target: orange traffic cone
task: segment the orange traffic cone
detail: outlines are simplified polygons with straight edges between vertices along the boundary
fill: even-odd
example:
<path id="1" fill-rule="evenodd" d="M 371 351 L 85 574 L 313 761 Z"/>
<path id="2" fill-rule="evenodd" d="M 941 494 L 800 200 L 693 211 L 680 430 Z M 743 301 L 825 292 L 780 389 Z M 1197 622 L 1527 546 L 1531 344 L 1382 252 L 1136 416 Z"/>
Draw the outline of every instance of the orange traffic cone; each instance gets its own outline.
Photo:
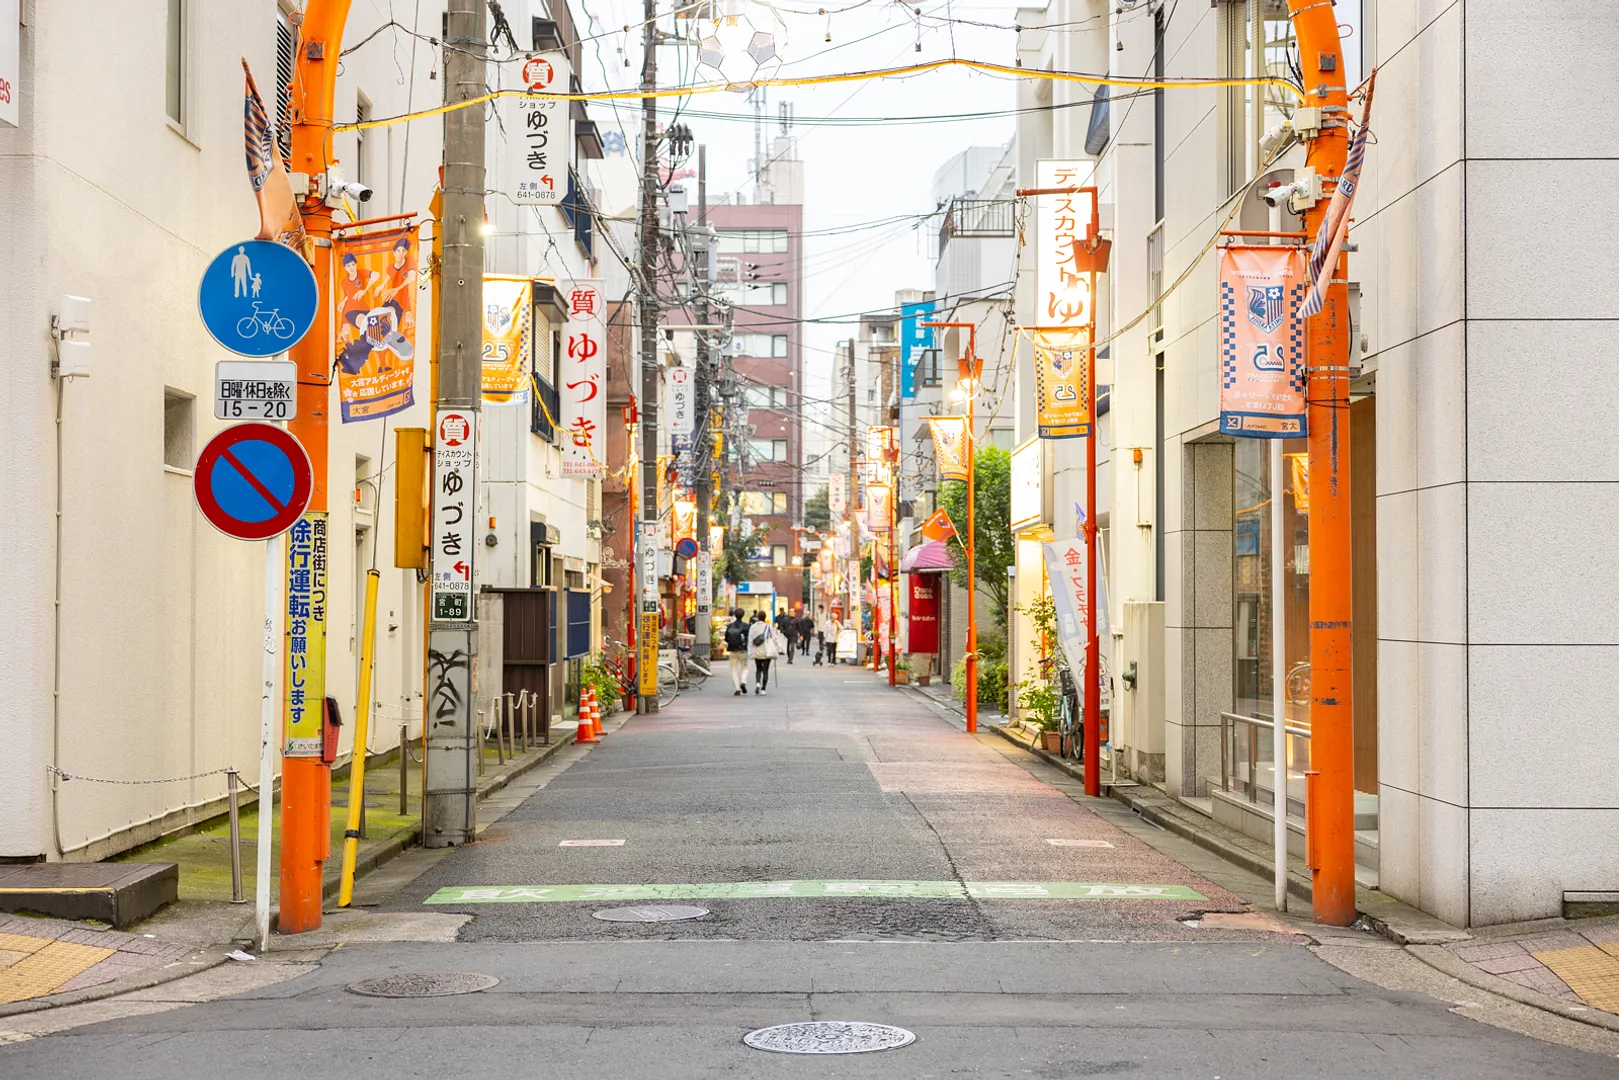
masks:
<path id="1" fill-rule="evenodd" d="M 592 687 L 590 693 L 591 720 L 594 735 L 599 738 L 605 735 L 602 723 L 602 712 L 598 696 Z"/>
<path id="2" fill-rule="evenodd" d="M 580 744 L 594 744 L 598 742 L 590 716 L 590 701 L 591 693 L 588 687 L 579 704 L 578 723 L 576 742 Z"/>

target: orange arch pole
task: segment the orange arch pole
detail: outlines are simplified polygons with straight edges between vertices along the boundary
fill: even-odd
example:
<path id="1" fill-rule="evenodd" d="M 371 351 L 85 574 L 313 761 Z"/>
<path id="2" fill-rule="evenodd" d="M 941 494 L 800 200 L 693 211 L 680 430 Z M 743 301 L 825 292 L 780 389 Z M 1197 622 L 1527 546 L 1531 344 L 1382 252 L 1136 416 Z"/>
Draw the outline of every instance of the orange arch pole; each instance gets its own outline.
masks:
<path id="1" fill-rule="evenodd" d="M 1350 355 L 1348 324 L 1347 258 L 1341 255 L 1321 313 L 1307 321 L 1309 494 L 1311 725 L 1311 771 L 1306 774 L 1306 860 L 1312 872 L 1314 922 L 1345 927 L 1355 921 L 1352 653 L 1352 553 L 1350 521 L 1349 402 L 1348 367 Z M 1308 147 L 1307 164 L 1329 185 L 1343 173 L 1348 147 L 1348 90 L 1333 5 L 1313 0 L 1288 0 L 1298 42 L 1307 106 L 1322 109 L 1323 125 Z M 1313 238 L 1326 214 L 1330 199 L 1324 197 L 1304 213 L 1306 235 Z"/>
<path id="2" fill-rule="evenodd" d="M 318 757 L 288 757 L 283 760 L 280 879 L 278 932 L 295 934 L 321 927 L 323 863 L 330 853 L 331 768 Z M 288 353 L 298 370 L 297 417 L 288 426 L 309 454 L 315 480 L 307 513 L 324 515 L 328 508 L 329 373 L 331 365 L 331 259 L 332 213 L 323 201 L 311 194 L 300 205 L 312 250 L 319 299 L 313 328 Z M 352 0 L 309 0 L 299 32 L 294 82 L 291 88 L 291 171 L 315 178 L 336 160 L 331 151 L 334 92 L 343 33 Z M 323 663 L 319 687 L 310 679 L 304 690 L 307 701 L 320 703 L 325 696 Z M 309 641 L 309 650 L 325 651 L 325 630 L 321 623 L 319 642 Z"/>

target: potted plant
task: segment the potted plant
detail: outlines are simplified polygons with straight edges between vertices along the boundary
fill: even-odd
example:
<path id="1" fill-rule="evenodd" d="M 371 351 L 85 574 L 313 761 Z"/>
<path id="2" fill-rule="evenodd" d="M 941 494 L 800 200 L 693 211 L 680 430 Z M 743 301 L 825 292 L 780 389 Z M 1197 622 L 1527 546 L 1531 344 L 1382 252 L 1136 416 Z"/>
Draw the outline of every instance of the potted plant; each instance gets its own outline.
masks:
<path id="1" fill-rule="evenodd" d="M 1018 704 L 1028 714 L 1027 719 L 1039 732 L 1042 749 L 1052 753 L 1061 753 L 1060 708 L 1060 691 L 1056 685 L 1040 680 L 1026 680 L 1018 685 Z"/>
<path id="2" fill-rule="evenodd" d="M 932 678 L 932 654 L 908 654 L 906 668 L 911 679 L 915 681 L 918 686 L 925 687 L 929 686 Z"/>

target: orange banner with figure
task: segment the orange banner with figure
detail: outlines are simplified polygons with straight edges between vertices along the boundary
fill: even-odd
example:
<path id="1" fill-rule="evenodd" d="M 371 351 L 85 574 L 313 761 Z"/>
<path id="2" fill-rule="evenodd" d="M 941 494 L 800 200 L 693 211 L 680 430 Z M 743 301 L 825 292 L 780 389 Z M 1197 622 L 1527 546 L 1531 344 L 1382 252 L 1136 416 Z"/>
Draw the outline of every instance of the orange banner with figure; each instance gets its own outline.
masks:
<path id="1" fill-rule="evenodd" d="M 482 294 L 484 321 L 482 345 L 482 398 L 489 404 L 520 404 L 527 401 L 530 369 L 531 311 L 530 296 L 532 285 L 528 278 L 485 276 Z"/>
<path id="2" fill-rule="evenodd" d="M 1085 437 L 1091 431 L 1090 398 L 1090 336 L 1088 330 L 1081 328 L 1048 337 L 1037 333 L 1034 349 L 1036 389 L 1037 434 L 1039 438 L 1051 440 Z M 1056 343 L 1057 336 L 1063 339 L 1061 344 Z"/>
<path id="3" fill-rule="evenodd" d="M 941 480 L 966 481 L 968 472 L 968 457 L 966 420 L 962 417 L 937 417 L 927 417 L 934 446 L 937 470 Z"/>
<path id="4" fill-rule="evenodd" d="M 413 401 L 418 247 L 413 224 L 357 235 L 336 238 L 333 253 L 337 261 L 337 290 L 336 347 L 341 416 L 344 422 L 378 419 L 411 407 Z"/>
<path id="5" fill-rule="evenodd" d="M 1228 435 L 1258 438 L 1288 438 L 1306 435 L 1306 388 L 1304 323 L 1299 311 L 1306 292 L 1306 252 L 1291 246 L 1230 246 L 1222 251 L 1219 282 L 1219 308 L 1221 353 L 1220 432 Z"/>

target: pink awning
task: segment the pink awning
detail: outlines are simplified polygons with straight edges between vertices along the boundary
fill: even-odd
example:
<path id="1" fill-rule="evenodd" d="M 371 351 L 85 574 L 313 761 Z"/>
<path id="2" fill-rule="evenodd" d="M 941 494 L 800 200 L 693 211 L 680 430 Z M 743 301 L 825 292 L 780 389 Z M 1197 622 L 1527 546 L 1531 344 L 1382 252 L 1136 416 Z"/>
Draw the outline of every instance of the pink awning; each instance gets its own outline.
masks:
<path id="1" fill-rule="evenodd" d="M 953 561 L 946 541 L 928 541 L 909 551 L 902 560 L 900 568 L 902 572 L 922 572 L 947 571 L 953 569 Z"/>

